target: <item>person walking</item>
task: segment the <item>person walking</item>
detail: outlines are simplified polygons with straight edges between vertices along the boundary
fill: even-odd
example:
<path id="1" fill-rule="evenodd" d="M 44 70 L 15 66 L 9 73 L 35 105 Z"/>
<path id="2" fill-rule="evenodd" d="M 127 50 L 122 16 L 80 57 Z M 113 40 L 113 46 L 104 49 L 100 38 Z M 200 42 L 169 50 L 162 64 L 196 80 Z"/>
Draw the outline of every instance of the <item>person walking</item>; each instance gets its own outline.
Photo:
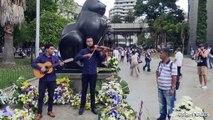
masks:
<path id="1" fill-rule="evenodd" d="M 139 75 L 139 73 L 138 69 L 139 71 L 138 66 L 138 53 L 137 53 L 134 51 L 132 51 L 131 62 L 131 66 L 130 64 L 131 68 L 131 75 L 132 77 L 135 71 L 136 76 L 138 77 Z"/>
<path id="2" fill-rule="evenodd" d="M 98 47 L 95 45 L 92 37 L 88 37 L 87 36 L 86 41 L 87 48 L 83 49 L 79 52 L 75 58 L 75 61 L 79 61 L 83 63 L 82 80 L 82 94 L 80 106 L 79 113 L 79 115 L 82 115 L 84 112 L 86 101 L 86 97 L 88 86 L 88 84 L 90 84 L 91 106 L 91 111 L 95 114 L 97 114 L 98 113 L 95 106 L 95 90 L 97 78 L 97 64 L 99 61 L 104 59 L 102 52 L 101 52 L 95 49 Z M 94 50 L 90 49 L 94 47 Z"/>
<path id="3" fill-rule="evenodd" d="M 199 80 L 200 84 L 196 87 L 200 87 L 204 89 L 207 89 L 207 58 L 209 54 L 207 50 L 205 49 L 203 44 L 201 44 L 198 49 L 196 53 L 197 61 L 198 72 L 199 78 Z"/>
<path id="4" fill-rule="evenodd" d="M 160 61 L 158 67 L 156 71 L 156 76 L 158 91 L 158 97 L 160 112 L 160 117 L 156 120 L 166 120 L 167 115 L 169 120 L 171 116 L 170 116 L 173 111 L 175 99 L 175 94 L 177 74 L 177 67 L 169 57 L 170 55 L 170 50 L 167 48 L 165 48 L 160 51 L 160 57 L 162 61 Z"/>
<path id="5" fill-rule="evenodd" d="M 151 72 L 150 65 L 151 60 L 151 56 L 150 49 L 148 47 L 145 52 L 145 65 L 143 67 L 143 71 L 145 71 L 146 70 L 146 66 L 147 68 L 147 72 Z"/>
<path id="6" fill-rule="evenodd" d="M 183 62 L 183 55 L 180 50 L 180 48 L 177 48 L 175 52 L 175 58 L 174 62 L 177 66 L 177 68 L 178 76 L 181 77 L 182 76 L 181 69 Z"/>
<path id="7" fill-rule="evenodd" d="M 38 109 L 37 114 L 35 118 L 35 120 L 40 120 L 42 117 L 42 108 L 44 103 L 43 101 L 45 94 L 47 88 L 48 94 L 48 111 L 47 115 L 49 115 L 51 117 L 55 117 L 54 113 L 52 112 L 53 102 L 53 98 L 54 92 L 56 85 L 56 74 L 55 69 L 60 70 L 63 68 L 61 67 L 65 64 L 62 62 L 61 63 L 57 57 L 53 55 L 55 49 L 53 45 L 54 44 L 46 44 L 45 47 L 45 53 L 43 53 L 37 58 L 32 62 L 31 66 L 35 69 L 40 70 L 40 71 L 45 73 L 48 70 L 44 67 L 42 67 L 38 66 L 38 63 L 52 62 L 50 63 L 54 64 L 58 64 L 60 62 L 60 65 L 56 66 L 56 67 L 52 73 L 48 74 L 47 74 L 43 77 L 39 79 L 39 92 L 38 105 Z"/>
<path id="8" fill-rule="evenodd" d="M 125 55 L 125 50 L 123 49 L 121 49 L 121 60 L 119 60 L 123 63 Z"/>

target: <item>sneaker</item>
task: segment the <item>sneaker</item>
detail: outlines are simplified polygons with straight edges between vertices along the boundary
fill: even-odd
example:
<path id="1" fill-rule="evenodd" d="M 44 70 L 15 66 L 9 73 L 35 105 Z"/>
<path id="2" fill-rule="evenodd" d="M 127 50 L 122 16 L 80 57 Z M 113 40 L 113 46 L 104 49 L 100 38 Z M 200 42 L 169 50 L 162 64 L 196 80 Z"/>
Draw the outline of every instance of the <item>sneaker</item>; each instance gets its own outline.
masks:
<path id="1" fill-rule="evenodd" d="M 202 86 L 202 89 L 207 89 L 207 86 Z"/>
<path id="2" fill-rule="evenodd" d="M 202 88 L 202 85 L 200 84 L 196 86 L 198 87 L 196 88 Z"/>

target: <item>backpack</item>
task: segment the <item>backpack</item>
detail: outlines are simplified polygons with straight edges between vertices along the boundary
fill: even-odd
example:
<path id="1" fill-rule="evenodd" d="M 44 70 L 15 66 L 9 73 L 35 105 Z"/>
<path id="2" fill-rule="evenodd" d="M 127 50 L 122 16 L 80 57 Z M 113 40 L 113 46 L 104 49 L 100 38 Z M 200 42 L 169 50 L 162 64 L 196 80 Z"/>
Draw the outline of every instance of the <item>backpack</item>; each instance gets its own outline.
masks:
<path id="1" fill-rule="evenodd" d="M 176 84 L 176 90 L 178 90 L 180 85 L 180 77 L 181 76 L 177 75 Z M 170 72 L 172 72 L 172 68 L 173 62 L 171 62 L 170 65 Z M 164 62 L 160 61 L 158 66 L 158 70 L 159 68 L 161 63 L 162 63 Z"/>

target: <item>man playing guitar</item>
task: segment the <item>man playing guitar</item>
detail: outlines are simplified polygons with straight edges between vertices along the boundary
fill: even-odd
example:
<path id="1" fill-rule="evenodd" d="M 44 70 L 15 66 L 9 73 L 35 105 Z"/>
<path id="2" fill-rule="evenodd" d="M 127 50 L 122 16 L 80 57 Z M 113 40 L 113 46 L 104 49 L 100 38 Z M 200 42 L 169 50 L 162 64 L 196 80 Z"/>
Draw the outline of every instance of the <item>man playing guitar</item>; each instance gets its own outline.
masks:
<path id="1" fill-rule="evenodd" d="M 56 85 L 56 73 L 54 69 L 51 73 L 48 73 L 48 68 L 46 67 L 41 67 L 37 64 L 49 62 L 53 64 L 60 64 L 57 66 L 53 68 L 58 70 L 60 70 L 64 64 L 64 62 L 60 62 L 58 58 L 57 57 L 53 55 L 55 49 L 53 45 L 54 44 L 46 44 L 45 47 L 45 53 L 42 54 L 32 62 L 31 66 L 35 69 L 39 70 L 42 73 L 46 73 L 43 77 L 39 79 L 39 92 L 38 105 L 38 109 L 37 114 L 35 118 L 35 120 L 40 120 L 42 117 L 42 107 L 44 102 L 43 101 L 45 94 L 47 88 L 48 92 L 48 111 L 47 115 L 49 115 L 51 117 L 55 117 L 55 116 L 52 111 L 53 102 L 53 98 L 54 92 Z"/>

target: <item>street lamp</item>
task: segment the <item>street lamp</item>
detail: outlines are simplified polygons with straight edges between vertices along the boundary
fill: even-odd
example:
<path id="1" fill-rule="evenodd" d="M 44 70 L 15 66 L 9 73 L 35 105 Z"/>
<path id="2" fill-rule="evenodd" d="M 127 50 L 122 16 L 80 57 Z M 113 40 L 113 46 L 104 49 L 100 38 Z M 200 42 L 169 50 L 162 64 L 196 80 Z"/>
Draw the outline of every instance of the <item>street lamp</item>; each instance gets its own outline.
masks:
<path id="1" fill-rule="evenodd" d="M 36 34 L 35 49 L 36 57 L 40 56 L 39 55 L 39 43 L 40 39 L 39 41 L 40 31 L 40 0 L 37 0 L 36 3 Z"/>

